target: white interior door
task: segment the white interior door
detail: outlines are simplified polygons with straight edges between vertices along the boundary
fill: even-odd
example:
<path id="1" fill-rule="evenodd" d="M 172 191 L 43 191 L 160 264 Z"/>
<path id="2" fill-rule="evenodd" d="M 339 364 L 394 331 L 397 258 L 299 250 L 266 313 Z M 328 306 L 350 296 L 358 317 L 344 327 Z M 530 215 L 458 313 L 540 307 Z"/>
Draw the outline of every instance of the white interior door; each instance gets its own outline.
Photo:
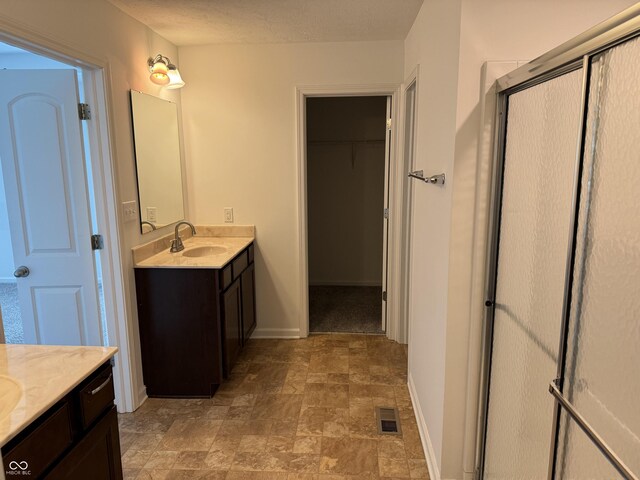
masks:
<path id="1" fill-rule="evenodd" d="M 385 138 L 385 161 L 384 192 L 384 209 L 383 232 L 383 255 L 382 278 L 382 289 L 383 293 L 382 304 L 382 330 L 386 332 L 387 326 L 387 318 L 388 264 L 388 255 L 389 209 L 389 189 L 390 165 L 391 131 L 390 118 L 391 120 L 391 96 L 387 96 L 386 114 L 385 118 L 387 123 Z"/>
<path id="2" fill-rule="evenodd" d="M 72 70 L 0 70 L 0 150 L 16 272 L 28 270 L 28 275 L 17 278 L 18 291 L 24 331 L 25 343 L 68 345 L 102 345 L 95 261 L 90 241 L 91 225 L 86 173 L 78 106 L 78 90 L 76 72 Z"/>

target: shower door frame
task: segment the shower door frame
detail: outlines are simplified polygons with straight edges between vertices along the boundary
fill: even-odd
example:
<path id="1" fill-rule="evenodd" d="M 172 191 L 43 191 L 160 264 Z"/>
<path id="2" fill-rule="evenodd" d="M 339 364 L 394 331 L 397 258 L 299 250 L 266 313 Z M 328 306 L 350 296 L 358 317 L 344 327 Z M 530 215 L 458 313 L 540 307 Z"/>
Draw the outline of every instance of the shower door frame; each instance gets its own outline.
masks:
<path id="1" fill-rule="evenodd" d="M 495 297 L 500 236 L 503 181 L 509 96 L 557 77 L 582 68 L 583 74 L 581 115 L 576 152 L 573 185 L 569 242 L 567 248 L 564 292 L 556 378 L 551 380 L 549 391 L 554 395 L 554 409 L 548 471 L 548 480 L 554 480 L 555 474 L 559 427 L 563 408 L 596 446 L 624 478 L 635 479 L 634 473 L 624 472 L 624 465 L 616 464 L 607 451 L 608 447 L 595 432 L 591 432 L 575 418 L 574 414 L 555 394 L 562 394 L 564 379 L 575 253 L 580 203 L 581 176 L 583 163 L 590 76 L 592 59 L 604 51 L 640 35 L 640 3 L 633 6 L 497 80 L 496 85 L 496 111 L 492 173 L 491 199 L 489 217 L 485 297 L 485 310 L 482 343 L 482 355 L 476 447 L 476 480 L 484 479 L 484 473 L 493 341 L 493 330 L 495 314 Z"/>

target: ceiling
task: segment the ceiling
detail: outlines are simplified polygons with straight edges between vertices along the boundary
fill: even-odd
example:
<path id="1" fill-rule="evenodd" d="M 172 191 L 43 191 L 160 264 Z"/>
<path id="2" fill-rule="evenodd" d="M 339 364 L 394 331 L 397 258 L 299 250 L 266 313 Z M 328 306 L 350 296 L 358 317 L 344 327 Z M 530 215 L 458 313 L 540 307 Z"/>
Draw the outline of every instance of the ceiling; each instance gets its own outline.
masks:
<path id="1" fill-rule="evenodd" d="M 271 43 L 349 41 L 400 40 L 405 38 L 419 10 L 423 0 L 108 0 L 114 5 L 178 46 L 224 43 Z"/>

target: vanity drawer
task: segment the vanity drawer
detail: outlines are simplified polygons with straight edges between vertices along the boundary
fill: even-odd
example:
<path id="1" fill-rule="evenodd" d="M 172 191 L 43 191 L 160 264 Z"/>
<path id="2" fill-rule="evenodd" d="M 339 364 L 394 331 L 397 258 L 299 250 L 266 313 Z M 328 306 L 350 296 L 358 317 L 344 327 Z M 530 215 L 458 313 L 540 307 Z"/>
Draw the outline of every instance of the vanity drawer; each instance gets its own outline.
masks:
<path id="1" fill-rule="evenodd" d="M 248 254 L 248 260 L 249 264 L 254 262 L 254 246 L 252 243 L 248 248 L 247 250 Z"/>
<path id="2" fill-rule="evenodd" d="M 97 374 L 98 375 L 79 391 L 79 399 L 81 414 L 82 425 L 85 430 L 104 412 L 112 407 L 115 396 L 114 391 L 113 376 L 111 366 L 109 365 Z"/>
<path id="3" fill-rule="evenodd" d="M 52 409 L 50 413 L 44 415 L 44 420 L 24 436 L 5 453 L 3 449 L 4 465 L 8 466 L 14 462 L 20 470 L 20 465 L 26 464 L 33 478 L 39 478 L 47 468 L 61 456 L 73 443 L 69 403 L 65 401 Z"/>
<path id="4" fill-rule="evenodd" d="M 247 250 L 245 250 L 237 256 L 232 262 L 232 266 L 233 278 L 234 280 L 238 278 L 243 271 L 247 268 L 248 264 L 248 255 Z"/>

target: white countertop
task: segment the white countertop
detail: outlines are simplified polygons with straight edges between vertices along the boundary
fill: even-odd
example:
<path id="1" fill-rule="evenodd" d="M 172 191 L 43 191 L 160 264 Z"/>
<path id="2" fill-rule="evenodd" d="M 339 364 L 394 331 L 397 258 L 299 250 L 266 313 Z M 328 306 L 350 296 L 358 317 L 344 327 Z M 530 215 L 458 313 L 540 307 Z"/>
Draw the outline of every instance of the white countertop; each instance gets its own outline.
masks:
<path id="1" fill-rule="evenodd" d="M 38 345 L 8 345 L 0 344 L 0 448 L 4 445 L 108 360 L 119 350 L 115 347 L 56 346 Z"/>

